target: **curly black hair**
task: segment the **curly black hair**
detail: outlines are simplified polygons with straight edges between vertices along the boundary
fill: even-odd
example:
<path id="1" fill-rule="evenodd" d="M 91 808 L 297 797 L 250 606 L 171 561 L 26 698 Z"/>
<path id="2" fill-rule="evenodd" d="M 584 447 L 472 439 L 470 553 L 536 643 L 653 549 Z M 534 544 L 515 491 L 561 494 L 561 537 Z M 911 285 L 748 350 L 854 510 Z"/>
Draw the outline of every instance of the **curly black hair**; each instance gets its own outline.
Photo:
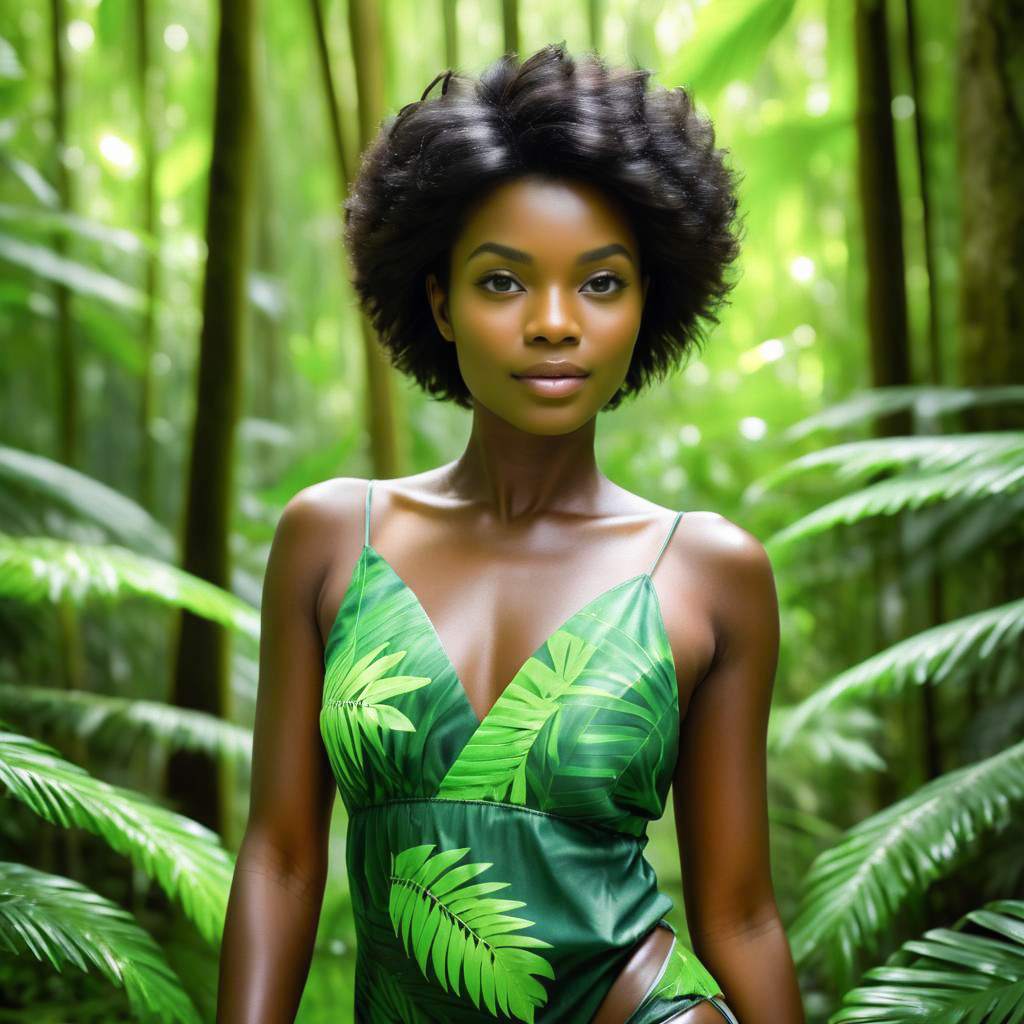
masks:
<path id="1" fill-rule="evenodd" d="M 574 59 L 562 43 L 547 45 L 524 61 L 509 53 L 488 66 L 475 80 L 449 70 L 435 77 L 418 102 L 409 103 L 386 122 L 363 154 L 355 183 L 344 205 L 345 241 L 351 260 L 355 292 L 396 368 L 413 377 L 430 396 L 471 408 L 471 399 L 458 368 L 454 346 L 444 341 L 433 319 L 423 281 L 433 271 L 445 292 L 449 291 L 451 251 L 474 204 L 501 183 L 529 174 L 588 182 L 613 198 L 632 224 L 650 283 L 632 361 L 623 384 L 605 406 L 610 409 L 674 367 L 692 346 L 700 346 L 734 282 L 725 273 L 740 251 L 736 192 L 739 176 L 724 164 L 725 150 L 715 149 L 713 124 L 698 113 L 684 87 L 647 89 L 650 69 L 610 68 L 596 52 Z M 441 94 L 426 98 L 443 77 Z"/>

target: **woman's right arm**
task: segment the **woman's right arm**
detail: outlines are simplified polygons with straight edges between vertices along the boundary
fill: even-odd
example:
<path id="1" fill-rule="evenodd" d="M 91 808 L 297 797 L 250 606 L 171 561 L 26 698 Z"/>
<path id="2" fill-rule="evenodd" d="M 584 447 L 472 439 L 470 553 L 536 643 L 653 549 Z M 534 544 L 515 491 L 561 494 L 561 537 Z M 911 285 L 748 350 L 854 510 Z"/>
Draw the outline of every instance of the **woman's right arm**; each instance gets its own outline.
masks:
<path id="1" fill-rule="evenodd" d="M 325 484 L 303 490 L 287 504 L 274 534 L 263 585 L 258 690 L 254 727 L 249 815 L 231 886 L 220 955 L 217 1024 L 290 1024 L 294 1019 L 309 970 L 327 876 L 329 827 L 336 788 L 318 730 L 323 676 L 323 649 L 316 613 L 328 553 L 339 538 L 337 507 L 329 514 L 326 502 L 316 497 Z"/>

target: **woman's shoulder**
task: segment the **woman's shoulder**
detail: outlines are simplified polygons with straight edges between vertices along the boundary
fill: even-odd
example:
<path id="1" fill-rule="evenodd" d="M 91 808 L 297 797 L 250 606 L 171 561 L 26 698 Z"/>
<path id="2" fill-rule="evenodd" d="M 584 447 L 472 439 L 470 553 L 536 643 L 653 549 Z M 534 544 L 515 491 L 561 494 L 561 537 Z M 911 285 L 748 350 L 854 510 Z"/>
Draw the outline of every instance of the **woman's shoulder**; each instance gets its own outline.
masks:
<path id="1" fill-rule="evenodd" d="M 749 530 L 718 512 L 706 510 L 685 510 L 670 546 L 672 555 L 717 576 L 746 577 L 772 574 L 770 560 L 764 544 Z"/>

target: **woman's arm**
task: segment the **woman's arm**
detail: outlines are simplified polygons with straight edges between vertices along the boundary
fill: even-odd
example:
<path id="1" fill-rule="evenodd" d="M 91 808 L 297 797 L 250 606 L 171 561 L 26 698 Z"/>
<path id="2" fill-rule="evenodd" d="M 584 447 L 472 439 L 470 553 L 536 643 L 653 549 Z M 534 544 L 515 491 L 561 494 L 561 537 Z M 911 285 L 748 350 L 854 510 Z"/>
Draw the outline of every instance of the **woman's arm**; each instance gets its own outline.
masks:
<path id="1" fill-rule="evenodd" d="M 742 1024 L 803 1024 L 804 1019 L 794 964 L 776 905 L 770 870 L 766 783 L 766 732 L 779 645 L 779 618 L 772 567 L 762 545 L 750 534 L 718 516 L 701 525 L 701 549 L 708 557 L 701 569 L 702 583 L 711 603 L 716 648 L 710 669 L 695 690 L 681 723 L 679 760 L 673 786 L 687 920 L 695 952 L 722 987 L 725 1000 Z"/>
<path id="2" fill-rule="evenodd" d="M 323 649 L 315 611 L 329 545 L 324 503 L 316 501 L 310 487 L 289 501 L 277 526 L 268 560 L 263 589 L 259 682 L 254 728 L 249 816 L 232 883 L 221 949 L 217 1015 L 217 1024 L 282 1024 L 294 1019 L 309 970 L 327 873 L 329 824 L 336 789 L 321 742 L 318 720 L 321 701 Z"/>

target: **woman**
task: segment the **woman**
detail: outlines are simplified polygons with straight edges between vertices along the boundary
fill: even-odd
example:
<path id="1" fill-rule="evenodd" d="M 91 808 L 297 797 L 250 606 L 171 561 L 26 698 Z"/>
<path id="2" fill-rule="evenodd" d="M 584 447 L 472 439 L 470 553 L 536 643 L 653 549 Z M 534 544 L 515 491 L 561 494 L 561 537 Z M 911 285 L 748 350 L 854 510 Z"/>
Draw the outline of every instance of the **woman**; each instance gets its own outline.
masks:
<path id="1" fill-rule="evenodd" d="M 680 361 L 730 289 L 724 273 L 737 254 L 735 181 L 683 89 L 647 91 L 648 71 L 609 69 L 595 56 L 578 61 L 551 45 L 523 62 L 504 57 L 474 81 L 447 73 L 440 95 L 404 107 L 367 150 L 345 214 L 358 295 L 396 366 L 435 396 L 473 409 L 470 443 L 454 463 L 395 481 L 336 479 L 303 490 L 287 505 L 275 535 L 266 574 L 250 814 L 231 893 L 223 943 L 218 1022 L 291 1021 L 308 971 L 326 875 L 328 826 L 336 787 L 350 816 L 346 853 L 358 940 L 354 1018 L 361 1022 L 474 1022 L 492 1020 L 609 1024 L 802 1022 L 795 973 L 771 886 L 766 818 L 765 734 L 778 647 L 778 616 L 771 567 L 757 540 L 716 513 L 670 511 L 612 484 L 596 467 L 595 418 Z M 672 906 L 643 855 L 647 824 L 661 815 L 672 785 L 688 922 L 696 956 L 686 951 L 663 916 Z"/>

